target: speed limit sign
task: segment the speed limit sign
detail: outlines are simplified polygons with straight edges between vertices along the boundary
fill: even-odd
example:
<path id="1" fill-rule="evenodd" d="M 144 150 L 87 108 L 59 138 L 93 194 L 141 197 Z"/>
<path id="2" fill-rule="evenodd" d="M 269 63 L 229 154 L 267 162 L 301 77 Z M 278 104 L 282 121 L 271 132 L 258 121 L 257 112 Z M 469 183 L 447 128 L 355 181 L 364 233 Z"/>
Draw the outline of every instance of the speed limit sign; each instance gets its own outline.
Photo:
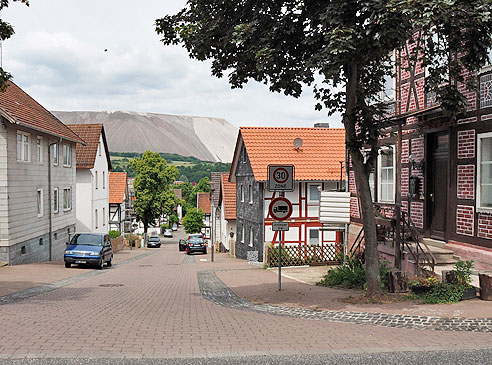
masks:
<path id="1" fill-rule="evenodd" d="M 268 174 L 269 178 L 268 183 L 268 191 L 278 191 L 282 192 L 289 191 L 294 191 L 294 165 L 268 165 Z"/>

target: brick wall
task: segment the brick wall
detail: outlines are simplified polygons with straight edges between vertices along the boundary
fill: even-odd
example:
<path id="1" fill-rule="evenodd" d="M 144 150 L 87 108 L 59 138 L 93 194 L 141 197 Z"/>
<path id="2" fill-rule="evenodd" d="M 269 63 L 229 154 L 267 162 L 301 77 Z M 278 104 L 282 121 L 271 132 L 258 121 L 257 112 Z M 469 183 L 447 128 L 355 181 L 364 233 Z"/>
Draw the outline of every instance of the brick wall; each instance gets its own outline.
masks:
<path id="1" fill-rule="evenodd" d="M 458 158 L 475 158 L 475 130 L 466 130 L 464 131 L 458 131 Z"/>
<path id="2" fill-rule="evenodd" d="M 356 194 L 357 193 L 355 180 L 355 176 L 354 171 L 350 171 L 349 174 L 349 191 Z"/>
<path id="3" fill-rule="evenodd" d="M 411 153 L 413 160 L 417 161 L 418 162 L 424 159 L 424 138 L 422 137 L 418 137 L 420 138 L 415 138 L 411 140 Z"/>
<path id="4" fill-rule="evenodd" d="M 456 211 L 456 233 L 461 235 L 474 236 L 474 206 L 468 206 L 458 205 Z"/>
<path id="5" fill-rule="evenodd" d="M 492 239 L 492 214 L 489 214 L 482 213 L 478 214 L 478 237 L 482 238 L 491 239 Z"/>
<path id="6" fill-rule="evenodd" d="M 412 202 L 411 205 L 410 210 L 410 214 L 413 224 L 418 228 L 423 228 L 423 203 L 417 202 Z"/>
<path id="7" fill-rule="evenodd" d="M 401 196 L 405 197 L 408 196 L 409 190 L 409 169 L 407 168 L 402 168 L 401 171 L 401 186 L 400 190 L 401 192 Z"/>
<path id="8" fill-rule="evenodd" d="M 350 201 L 350 211 L 351 217 L 358 218 L 360 218 L 360 215 L 358 198 L 352 197 Z"/>
<path id="9" fill-rule="evenodd" d="M 457 199 L 474 199 L 475 179 L 475 165 L 458 165 L 457 168 Z"/>
<path id="10" fill-rule="evenodd" d="M 402 140 L 402 145 L 401 162 L 404 163 L 408 163 L 409 161 L 409 141 L 408 139 L 406 140 Z"/>

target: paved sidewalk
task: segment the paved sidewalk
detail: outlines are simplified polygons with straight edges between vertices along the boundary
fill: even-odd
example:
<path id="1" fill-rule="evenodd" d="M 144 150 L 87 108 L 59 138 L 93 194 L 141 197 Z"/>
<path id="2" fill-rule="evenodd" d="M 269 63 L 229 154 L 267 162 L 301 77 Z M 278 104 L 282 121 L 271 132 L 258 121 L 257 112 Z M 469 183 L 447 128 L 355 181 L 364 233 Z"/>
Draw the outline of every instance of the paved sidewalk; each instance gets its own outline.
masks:
<path id="1" fill-rule="evenodd" d="M 0 296 L 3 296 L 14 293 L 66 279 L 82 274 L 94 271 L 93 267 L 75 265 L 68 269 L 64 267 L 64 261 L 49 262 L 0 267 Z M 130 251 L 129 247 L 114 253 L 113 263 L 116 265 L 124 261 L 135 257 L 145 253 L 147 249 L 134 248 Z"/>
<path id="2" fill-rule="evenodd" d="M 492 302 L 475 299 L 452 304 L 428 305 L 418 304 L 408 301 L 386 304 L 364 304 L 358 305 L 346 303 L 341 300 L 352 296 L 363 295 L 362 291 L 321 287 L 315 286 L 316 274 L 321 276 L 329 267 L 297 268 L 282 268 L 282 291 L 278 293 L 278 275 L 277 270 L 267 270 L 249 265 L 249 269 L 242 271 L 240 275 L 233 270 L 217 270 L 217 276 L 240 297 L 257 304 L 268 304 L 280 306 L 318 310 L 330 310 L 412 315 L 440 317 L 467 318 L 492 318 Z M 228 259 L 232 261 L 242 261 L 234 259 Z"/>

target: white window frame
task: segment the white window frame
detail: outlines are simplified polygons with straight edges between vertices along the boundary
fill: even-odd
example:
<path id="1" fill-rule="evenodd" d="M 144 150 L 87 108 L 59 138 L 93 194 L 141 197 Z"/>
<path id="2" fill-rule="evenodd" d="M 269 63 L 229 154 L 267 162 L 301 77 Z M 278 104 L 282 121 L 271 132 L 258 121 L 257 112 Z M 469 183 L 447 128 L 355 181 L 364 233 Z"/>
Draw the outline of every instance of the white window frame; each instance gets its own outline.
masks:
<path id="1" fill-rule="evenodd" d="M 243 222 L 242 229 L 242 233 L 241 240 L 240 242 L 244 244 L 245 240 L 244 238 L 245 234 L 245 226 Z"/>
<path id="2" fill-rule="evenodd" d="M 485 139 L 492 138 L 492 132 L 477 134 L 477 174 L 476 181 L 477 185 L 476 190 L 476 208 L 477 212 L 492 213 L 492 208 L 488 207 L 480 207 L 481 201 L 481 189 L 482 185 L 481 180 L 481 169 L 482 163 L 481 158 L 482 140 Z"/>
<path id="3" fill-rule="evenodd" d="M 71 187 L 65 187 L 63 193 L 63 211 L 70 211 L 72 208 L 72 196 Z M 67 195 L 66 196 L 66 191 L 69 194 Z M 68 196 L 68 201 L 67 199 Z"/>
<path id="4" fill-rule="evenodd" d="M 316 245 L 320 245 L 321 243 L 321 232 L 319 228 L 309 228 L 308 233 L 308 244 L 311 245 L 311 232 L 313 231 L 317 231 L 318 233 L 318 243 L 317 241 Z"/>
<path id="5" fill-rule="evenodd" d="M 37 136 L 36 139 L 36 145 L 37 159 L 37 163 L 42 164 L 43 162 L 43 137 L 41 136 Z"/>
<path id="6" fill-rule="evenodd" d="M 58 166 L 59 164 L 59 148 L 58 143 L 54 143 L 56 144 L 53 144 L 53 164 L 54 166 Z"/>
<path id="7" fill-rule="evenodd" d="M 44 209 L 44 198 L 43 189 L 37 189 L 37 217 L 43 217 Z"/>
<path id="8" fill-rule="evenodd" d="M 19 142 L 19 140 L 17 136 L 16 139 L 16 157 L 18 162 L 22 162 L 27 163 L 31 161 L 31 134 L 23 131 L 17 131 L 17 135 L 21 137 Z M 27 142 L 23 139 L 27 138 Z M 20 149 L 19 151 L 19 147 L 20 145 Z M 27 147 L 27 151 L 26 153 L 26 149 Z"/>
<path id="9" fill-rule="evenodd" d="M 383 189 L 381 188 L 382 180 L 382 155 L 383 154 L 379 153 L 377 163 L 377 188 L 378 202 L 383 203 L 395 203 L 396 185 L 396 150 L 395 146 L 385 148 L 381 148 L 381 152 L 386 151 L 392 149 L 393 157 L 393 187 L 391 196 L 391 200 L 382 200 L 381 194 Z"/>
<path id="10" fill-rule="evenodd" d="M 308 183 L 307 186 L 308 203 L 313 203 L 318 204 L 320 200 L 319 198 L 320 196 L 320 192 L 318 189 L 318 199 L 312 199 L 311 196 L 311 187 L 315 187 L 314 186 L 321 188 L 322 187 L 322 183 Z"/>
<path id="11" fill-rule="evenodd" d="M 240 194 L 241 202 L 244 202 L 245 199 L 244 188 L 243 184 L 240 184 Z"/>
<path id="12" fill-rule="evenodd" d="M 66 167 L 70 167 L 72 166 L 71 149 L 72 146 L 68 144 L 63 144 L 62 146 L 63 162 L 63 166 Z"/>
<path id="13" fill-rule="evenodd" d="M 103 207 L 102 210 L 102 226 L 105 227 L 106 225 L 106 214 L 105 207 Z"/>
<path id="14" fill-rule="evenodd" d="M 98 229 L 98 209 L 95 209 L 95 229 Z"/>
<path id="15" fill-rule="evenodd" d="M 98 189 L 98 171 L 95 171 L 95 189 Z"/>
<path id="16" fill-rule="evenodd" d="M 53 190 L 53 211 L 55 214 L 59 212 L 59 188 L 57 187 L 56 186 Z"/>
<path id="17" fill-rule="evenodd" d="M 250 247 L 254 247 L 254 238 L 253 240 L 254 234 L 253 228 L 251 225 L 250 230 L 250 237 L 248 246 Z"/>
<path id="18" fill-rule="evenodd" d="M 103 171 L 102 174 L 102 189 L 106 189 L 105 178 L 105 171 Z"/>
<path id="19" fill-rule="evenodd" d="M 252 184 L 249 184 L 249 188 L 248 192 L 249 196 L 249 203 L 252 204 L 253 204 L 253 189 Z"/>

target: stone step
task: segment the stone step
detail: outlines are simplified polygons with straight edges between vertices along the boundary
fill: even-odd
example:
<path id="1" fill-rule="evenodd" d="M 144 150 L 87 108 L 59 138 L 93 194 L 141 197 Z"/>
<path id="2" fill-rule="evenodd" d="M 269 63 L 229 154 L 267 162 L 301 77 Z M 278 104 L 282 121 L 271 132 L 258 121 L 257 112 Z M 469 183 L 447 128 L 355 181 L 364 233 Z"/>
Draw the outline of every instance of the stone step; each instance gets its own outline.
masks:
<path id="1" fill-rule="evenodd" d="M 7 266 L 8 263 L 3 261 L 0 261 L 0 267 L 5 266 Z"/>
<path id="2" fill-rule="evenodd" d="M 446 249 L 446 242 L 429 238 L 423 238 L 423 240 L 430 248 L 430 246 L 437 247 L 444 249 Z"/>
<path id="3" fill-rule="evenodd" d="M 448 249 L 443 248 L 436 246 L 428 245 L 429 250 L 433 255 L 436 261 L 435 265 L 452 265 L 457 262 L 459 258 L 455 256 L 453 251 Z M 416 243 L 409 243 L 415 253 L 416 247 Z M 409 255 L 412 260 L 411 253 L 407 250 L 403 250 Z M 420 246 L 425 250 L 425 245 Z"/>

